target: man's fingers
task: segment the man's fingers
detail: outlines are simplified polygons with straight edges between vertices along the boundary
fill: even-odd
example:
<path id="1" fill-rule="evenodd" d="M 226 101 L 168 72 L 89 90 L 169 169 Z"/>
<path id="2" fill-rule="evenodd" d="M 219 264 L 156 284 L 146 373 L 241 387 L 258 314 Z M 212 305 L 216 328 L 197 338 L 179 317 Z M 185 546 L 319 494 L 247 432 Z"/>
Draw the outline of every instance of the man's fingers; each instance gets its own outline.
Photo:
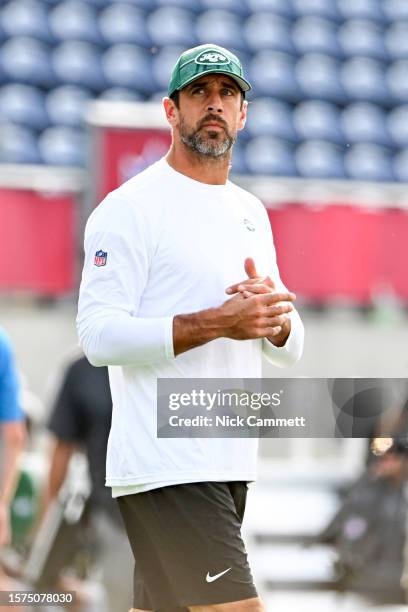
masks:
<path id="1" fill-rule="evenodd" d="M 241 285 L 244 286 L 253 287 L 254 285 L 263 284 L 269 286 L 270 289 L 275 289 L 275 285 L 271 278 L 269 276 L 265 277 L 258 277 L 249 279 L 249 278 L 239 282 L 227 288 L 226 291 L 227 294 L 231 294 L 235 293 L 239 291 L 238 287 Z"/>
<path id="2" fill-rule="evenodd" d="M 269 293 L 253 295 L 253 299 L 257 299 L 258 300 L 265 305 L 270 305 L 275 304 L 278 302 L 292 302 L 296 300 L 296 296 L 293 292 L 281 293 L 275 292 L 277 293 Z"/>
<path id="3" fill-rule="evenodd" d="M 257 274 L 255 263 L 253 259 L 251 258 L 246 258 L 244 264 L 245 271 L 249 279 L 258 277 L 258 272 Z"/>

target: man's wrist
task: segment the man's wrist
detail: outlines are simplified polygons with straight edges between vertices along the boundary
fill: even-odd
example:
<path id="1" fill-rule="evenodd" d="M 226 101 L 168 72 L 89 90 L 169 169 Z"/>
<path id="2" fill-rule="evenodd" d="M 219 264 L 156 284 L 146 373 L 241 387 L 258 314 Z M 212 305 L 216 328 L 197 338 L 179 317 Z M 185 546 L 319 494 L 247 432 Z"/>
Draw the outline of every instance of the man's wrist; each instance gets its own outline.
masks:
<path id="1" fill-rule="evenodd" d="M 291 331 L 291 322 L 289 318 L 281 327 L 281 332 L 274 336 L 268 336 L 267 339 L 278 348 L 283 347 L 286 343 Z"/>

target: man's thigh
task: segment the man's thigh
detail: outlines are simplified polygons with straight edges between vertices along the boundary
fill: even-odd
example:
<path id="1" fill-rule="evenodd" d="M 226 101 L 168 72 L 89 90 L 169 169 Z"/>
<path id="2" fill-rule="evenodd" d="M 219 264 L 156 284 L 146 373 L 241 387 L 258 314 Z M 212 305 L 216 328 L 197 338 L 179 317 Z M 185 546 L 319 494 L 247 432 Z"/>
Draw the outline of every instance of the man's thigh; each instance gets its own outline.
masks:
<path id="1" fill-rule="evenodd" d="M 159 612 L 187 612 L 189 606 L 211 605 L 256 598 L 257 594 L 248 563 L 245 548 L 241 536 L 241 526 L 247 488 L 245 483 L 230 483 L 205 482 L 165 487 L 144 493 L 117 498 L 119 504 L 136 561 L 134 610 L 153 610 Z"/>

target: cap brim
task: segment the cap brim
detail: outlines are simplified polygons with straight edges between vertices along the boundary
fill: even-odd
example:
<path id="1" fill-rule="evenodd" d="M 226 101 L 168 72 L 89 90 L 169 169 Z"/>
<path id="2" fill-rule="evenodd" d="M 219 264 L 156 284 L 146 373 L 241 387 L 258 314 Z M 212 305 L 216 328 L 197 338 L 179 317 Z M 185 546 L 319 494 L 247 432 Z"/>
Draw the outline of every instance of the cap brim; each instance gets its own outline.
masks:
<path id="1" fill-rule="evenodd" d="M 183 89 L 188 85 L 194 81 L 208 74 L 224 74 L 229 77 L 236 81 L 239 86 L 241 90 L 245 92 L 251 90 L 252 88 L 249 82 L 242 78 L 230 72 L 218 69 L 213 71 L 206 71 L 199 74 L 193 76 L 183 84 L 180 88 L 176 89 L 169 93 L 169 97 L 175 91 L 179 91 Z"/>

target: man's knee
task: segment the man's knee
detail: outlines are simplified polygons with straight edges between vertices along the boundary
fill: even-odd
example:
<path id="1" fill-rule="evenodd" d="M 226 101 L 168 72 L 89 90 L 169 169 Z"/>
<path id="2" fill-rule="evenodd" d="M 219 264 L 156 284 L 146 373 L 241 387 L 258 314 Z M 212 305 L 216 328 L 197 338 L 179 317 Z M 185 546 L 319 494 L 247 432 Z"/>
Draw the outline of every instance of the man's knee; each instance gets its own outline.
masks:
<path id="1" fill-rule="evenodd" d="M 227 603 L 204 606 L 195 606 L 189 607 L 190 612 L 266 612 L 262 602 L 260 598 L 256 597 L 258 598 L 254 598 Z"/>

